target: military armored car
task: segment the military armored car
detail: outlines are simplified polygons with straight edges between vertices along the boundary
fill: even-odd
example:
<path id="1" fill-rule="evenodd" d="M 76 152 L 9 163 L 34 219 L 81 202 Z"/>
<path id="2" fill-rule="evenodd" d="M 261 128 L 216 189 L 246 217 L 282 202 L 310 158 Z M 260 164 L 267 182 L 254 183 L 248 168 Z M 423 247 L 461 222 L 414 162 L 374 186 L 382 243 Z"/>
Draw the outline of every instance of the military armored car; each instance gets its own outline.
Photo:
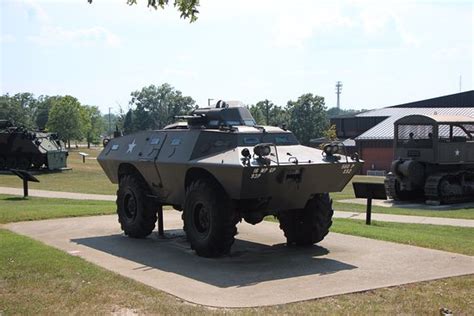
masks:
<path id="1" fill-rule="evenodd" d="M 291 132 L 283 128 L 257 125 L 246 107 L 229 107 L 225 102 L 219 101 L 216 107 L 195 109 L 189 116 L 179 117 L 184 121 L 168 126 L 161 130 L 146 131 L 111 139 L 98 157 L 98 161 L 111 181 L 118 184 L 117 207 L 119 222 L 126 235 L 139 238 L 145 237 L 153 231 L 157 218 L 157 210 L 164 205 L 172 205 L 175 209 L 183 212 L 184 229 L 191 246 L 200 256 L 215 257 L 229 252 L 237 231 L 236 224 L 242 220 L 252 224 L 260 223 L 266 215 L 273 215 L 278 219 L 286 237 L 288 245 L 311 245 L 320 241 L 325 237 L 332 223 L 333 208 L 328 192 L 341 191 L 354 175 L 360 171 L 363 162 L 340 154 L 345 150 L 339 143 L 327 144 L 323 150 L 302 146 Z"/>
<path id="2" fill-rule="evenodd" d="M 474 200 L 474 118 L 465 116 L 425 115 L 411 115 L 398 119 L 394 124 L 395 128 L 394 139 L 394 154 L 397 159 L 392 162 L 391 171 L 385 179 L 386 194 L 395 200 L 410 200 L 423 199 L 431 203 L 450 203 Z"/>
<path id="3" fill-rule="evenodd" d="M 61 169 L 66 167 L 68 153 L 63 144 L 59 139 L 57 134 L 34 131 L 30 131 L 21 126 L 15 126 L 10 120 L 0 120 L 0 169 L 36 169 L 45 168 L 51 170 Z"/>

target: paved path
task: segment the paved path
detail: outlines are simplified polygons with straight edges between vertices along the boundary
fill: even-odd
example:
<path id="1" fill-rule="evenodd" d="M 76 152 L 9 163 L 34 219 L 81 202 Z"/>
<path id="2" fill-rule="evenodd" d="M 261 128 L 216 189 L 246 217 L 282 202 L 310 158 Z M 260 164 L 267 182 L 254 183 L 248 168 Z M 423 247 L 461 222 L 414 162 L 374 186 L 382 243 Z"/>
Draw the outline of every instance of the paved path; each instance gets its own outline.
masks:
<path id="1" fill-rule="evenodd" d="M 423 202 L 410 202 L 404 201 L 384 200 L 374 199 L 372 201 L 372 205 L 390 208 L 394 207 L 399 208 L 412 209 L 435 210 L 452 210 L 459 209 L 474 208 L 474 202 L 458 203 L 454 204 L 428 205 Z M 348 199 L 338 200 L 336 201 L 342 203 L 355 204 L 366 205 L 367 200 L 362 198 L 355 198 L 353 199 Z"/>
<path id="2" fill-rule="evenodd" d="M 67 192 L 53 191 L 46 190 L 28 189 L 29 196 L 35 197 L 56 198 L 70 199 L 79 200 L 92 200 L 109 201 L 113 201 L 117 200 L 115 195 L 90 194 Z M 17 195 L 23 196 L 23 188 L 0 187 L 0 194 Z"/>
<path id="3" fill-rule="evenodd" d="M 423 224 L 440 225 L 452 226 L 467 227 L 474 227 L 474 220 L 464 219 L 445 218 L 435 217 L 412 216 L 404 215 L 382 214 L 376 213 L 372 213 L 371 216 L 372 220 L 379 221 L 389 222 L 406 223 Z M 350 212 L 340 212 L 336 211 L 334 215 L 335 218 L 344 218 L 364 220 L 366 219 L 366 213 Z"/>
<path id="4" fill-rule="evenodd" d="M 384 214 L 372 213 L 372 220 L 381 221 L 405 223 L 410 223 L 453 226 L 468 227 L 474 227 L 474 220 L 462 219 L 439 218 L 433 217 L 412 216 Z M 114 201 L 116 200 L 115 195 L 109 195 L 89 194 L 66 192 L 53 191 L 30 189 L 28 194 L 31 196 L 53 198 L 75 199 L 82 200 L 91 200 Z M 365 213 L 349 212 L 342 212 L 336 211 L 334 215 L 335 218 L 344 218 L 365 220 Z M 0 187 L 0 194 L 19 195 L 23 195 L 23 189 L 6 187 Z"/>
<path id="5" fill-rule="evenodd" d="M 353 236 L 331 233 L 317 246 L 301 248 L 284 246 L 285 239 L 277 223 L 263 222 L 254 226 L 243 222 L 238 225 L 239 234 L 229 256 L 216 259 L 199 258 L 190 248 L 183 231 L 180 212 L 166 211 L 165 216 L 165 238 L 160 238 L 154 233 L 149 238 L 140 240 L 124 237 L 114 215 L 50 220 L 8 224 L 4 227 L 20 234 L 26 235 L 110 270 L 176 296 L 184 300 L 199 304 L 222 307 L 244 307 L 280 304 L 429 280 L 474 273 L 474 257 L 429 249 Z"/>

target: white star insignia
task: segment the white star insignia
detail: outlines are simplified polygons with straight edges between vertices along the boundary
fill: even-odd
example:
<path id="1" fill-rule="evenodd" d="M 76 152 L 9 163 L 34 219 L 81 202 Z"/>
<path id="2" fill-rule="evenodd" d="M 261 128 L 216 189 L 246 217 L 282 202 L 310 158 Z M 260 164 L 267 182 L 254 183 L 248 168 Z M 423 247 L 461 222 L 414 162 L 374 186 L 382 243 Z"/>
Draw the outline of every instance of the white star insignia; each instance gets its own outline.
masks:
<path id="1" fill-rule="evenodd" d="M 135 140 L 134 138 L 132 142 L 133 143 L 128 144 L 128 149 L 126 153 L 132 153 L 133 150 L 136 145 Z"/>
<path id="2" fill-rule="evenodd" d="M 460 152 L 457 148 L 454 153 L 455 153 L 455 156 L 459 156 L 460 154 Z"/>

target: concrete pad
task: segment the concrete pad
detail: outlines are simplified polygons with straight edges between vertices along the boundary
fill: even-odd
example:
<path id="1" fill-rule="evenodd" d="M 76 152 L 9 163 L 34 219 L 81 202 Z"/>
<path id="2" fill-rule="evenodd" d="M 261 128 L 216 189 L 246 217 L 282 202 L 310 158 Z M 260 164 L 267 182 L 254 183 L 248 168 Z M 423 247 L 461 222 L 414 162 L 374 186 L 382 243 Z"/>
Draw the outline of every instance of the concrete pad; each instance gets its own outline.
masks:
<path id="1" fill-rule="evenodd" d="M 6 224 L 5 228 L 41 241 L 115 272 L 169 293 L 187 301 L 199 304 L 220 307 L 247 307 L 280 304 L 415 282 L 474 273 L 474 257 L 404 245 L 333 233 L 317 246 L 306 248 L 287 248 L 284 244 L 285 240 L 276 223 L 264 222 L 255 226 L 239 224 L 239 234 L 230 256 L 217 259 L 207 259 L 196 256 L 185 239 L 179 212 L 167 211 L 165 217 L 166 238 L 159 238 L 156 234 L 144 240 L 131 239 L 122 235 L 115 216 L 84 217 Z"/>
<path id="2" fill-rule="evenodd" d="M 442 211 L 462 209 L 467 209 L 471 208 L 474 209 L 474 202 L 459 203 L 453 204 L 449 204 L 433 205 L 425 204 L 424 201 L 416 202 L 399 201 L 389 200 L 382 200 L 374 199 L 372 201 L 372 205 L 390 208 L 392 207 L 401 208 L 411 209 L 434 210 L 438 210 Z M 337 202 L 345 203 L 354 204 L 366 205 L 368 199 L 358 198 L 352 199 L 337 200 Z"/>

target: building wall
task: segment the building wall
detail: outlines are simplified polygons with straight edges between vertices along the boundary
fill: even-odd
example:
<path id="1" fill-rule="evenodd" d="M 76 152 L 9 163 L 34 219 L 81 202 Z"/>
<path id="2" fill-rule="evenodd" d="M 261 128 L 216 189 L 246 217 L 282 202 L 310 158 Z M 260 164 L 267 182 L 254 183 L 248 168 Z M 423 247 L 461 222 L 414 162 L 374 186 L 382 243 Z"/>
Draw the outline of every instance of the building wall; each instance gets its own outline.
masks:
<path id="1" fill-rule="evenodd" d="M 367 174 L 367 170 L 384 170 L 389 173 L 391 165 L 394 158 L 393 140 L 370 140 L 368 141 L 356 141 L 358 150 L 360 154 L 361 159 L 364 160 L 364 164 L 362 174 Z"/>
<path id="2" fill-rule="evenodd" d="M 385 170 L 386 172 L 390 171 L 390 167 L 393 160 L 394 153 L 393 148 L 373 148 L 367 147 L 369 148 L 362 148 L 362 158 L 364 161 L 363 174 L 367 174 L 367 170 Z"/>

